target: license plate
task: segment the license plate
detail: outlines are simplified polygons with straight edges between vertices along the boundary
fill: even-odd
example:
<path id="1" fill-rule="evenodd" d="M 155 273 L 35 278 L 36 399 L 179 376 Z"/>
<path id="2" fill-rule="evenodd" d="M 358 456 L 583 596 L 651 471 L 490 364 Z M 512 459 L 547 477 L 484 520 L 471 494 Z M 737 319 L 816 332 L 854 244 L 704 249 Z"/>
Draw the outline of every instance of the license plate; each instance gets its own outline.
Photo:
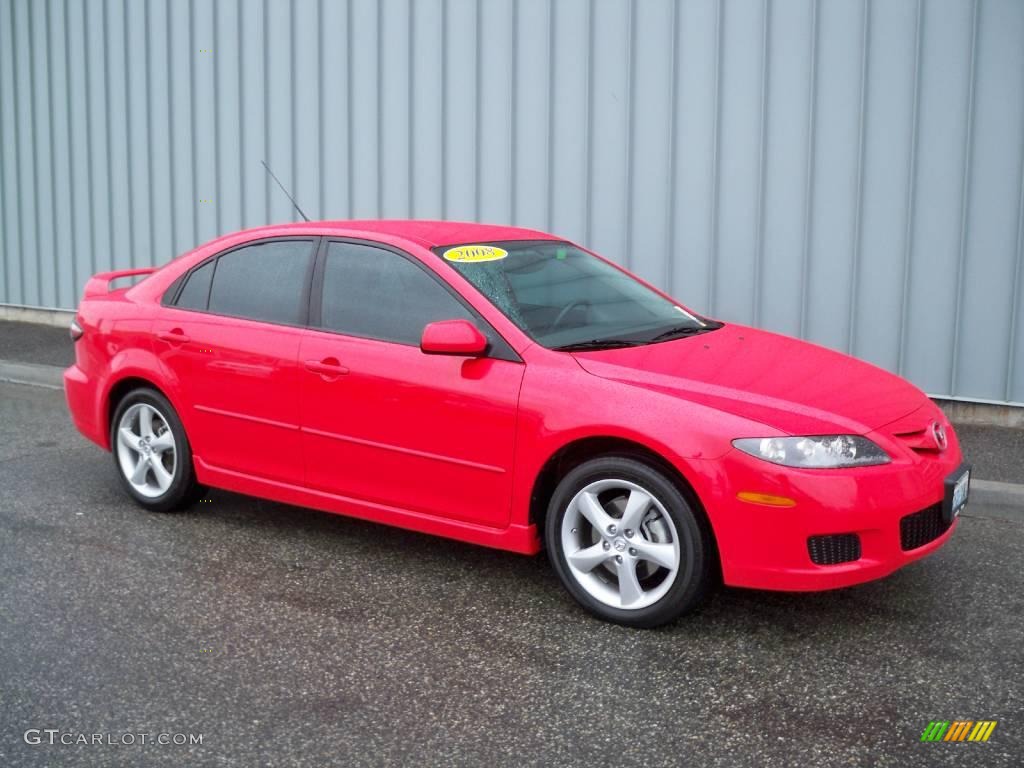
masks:
<path id="1" fill-rule="evenodd" d="M 945 494 L 943 506 L 943 515 L 946 522 L 951 522 L 957 518 L 967 503 L 969 495 L 970 477 L 971 466 L 965 464 L 945 479 Z"/>

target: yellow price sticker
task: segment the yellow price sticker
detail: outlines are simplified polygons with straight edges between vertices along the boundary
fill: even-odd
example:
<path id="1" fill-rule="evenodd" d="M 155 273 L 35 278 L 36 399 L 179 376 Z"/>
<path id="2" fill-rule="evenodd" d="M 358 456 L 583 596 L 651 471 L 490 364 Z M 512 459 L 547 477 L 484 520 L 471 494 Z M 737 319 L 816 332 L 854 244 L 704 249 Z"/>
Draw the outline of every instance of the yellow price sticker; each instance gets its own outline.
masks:
<path id="1" fill-rule="evenodd" d="M 499 260 L 507 257 L 508 252 L 500 248 L 484 245 L 465 245 L 449 249 L 442 255 L 448 261 L 464 263 L 472 263 Z"/>

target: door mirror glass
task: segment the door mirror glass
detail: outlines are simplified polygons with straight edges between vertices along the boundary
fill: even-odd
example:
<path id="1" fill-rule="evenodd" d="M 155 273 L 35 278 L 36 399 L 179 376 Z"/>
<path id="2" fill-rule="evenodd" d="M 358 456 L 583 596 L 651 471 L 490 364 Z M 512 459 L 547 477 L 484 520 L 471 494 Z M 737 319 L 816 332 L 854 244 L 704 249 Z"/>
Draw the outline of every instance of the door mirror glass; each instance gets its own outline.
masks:
<path id="1" fill-rule="evenodd" d="M 476 357 L 482 356 L 487 351 L 488 343 L 486 338 L 473 323 L 464 319 L 454 319 L 429 323 L 424 328 L 420 344 L 421 351 L 426 354 L 434 354 Z"/>

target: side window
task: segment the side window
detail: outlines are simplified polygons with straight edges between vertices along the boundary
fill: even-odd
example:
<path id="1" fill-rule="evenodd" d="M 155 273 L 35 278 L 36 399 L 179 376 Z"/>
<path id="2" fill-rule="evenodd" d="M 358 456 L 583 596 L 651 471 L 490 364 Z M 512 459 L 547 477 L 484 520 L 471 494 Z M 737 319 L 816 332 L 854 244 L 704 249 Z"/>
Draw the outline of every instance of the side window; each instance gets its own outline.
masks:
<path id="1" fill-rule="evenodd" d="M 206 310 L 210 284 L 214 268 L 214 260 L 210 260 L 202 266 L 191 273 L 178 296 L 174 306 L 187 309 Z"/>
<path id="2" fill-rule="evenodd" d="M 418 345 L 425 325 L 434 321 L 459 318 L 474 319 L 470 312 L 430 275 L 404 257 L 387 250 L 355 244 L 331 242 L 328 246 L 324 267 L 321 324 L 324 328 L 346 334 L 414 345 Z"/>
<path id="3" fill-rule="evenodd" d="M 298 325 L 305 321 L 307 277 L 313 254 L 313 243 L 309 241 L 271 241 L 244 247 L 218 257 L 210 292 L 209 307 L 210 312 L 262 321 Z"/>

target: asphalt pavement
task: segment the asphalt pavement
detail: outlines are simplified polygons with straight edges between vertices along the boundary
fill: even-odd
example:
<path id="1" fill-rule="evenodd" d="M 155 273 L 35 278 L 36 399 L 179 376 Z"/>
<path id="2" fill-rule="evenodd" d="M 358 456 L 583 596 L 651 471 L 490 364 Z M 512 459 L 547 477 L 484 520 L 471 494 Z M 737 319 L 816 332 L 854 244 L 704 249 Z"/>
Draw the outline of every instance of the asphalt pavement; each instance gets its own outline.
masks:
<path id="1" fill-rule="evenodd" d="M 25 363 L 66 367 L 74 363 L 74 347 L 69 335 L 69 329 L 46 325 L 0 320 L 0 360 L 7 360 Z"/>
<path id="2" fill-rule="evenodd" d="M 828 593 L 790 594 L 722 589 L 702 611 L 660 631 L 629 630 L 592 619 L 569 600 L 543 557 L 518 556 L 222 492 L 213 492 L 190 512 L 164 515 L 140 511 L 118 488 L 110 456 L 78 436 L 68 420 L 60 392 L 0 383 L 0 766 L 149 766 L 508 765 L 787 766 L 791 765 L 1018 766 L 1024 757 L 1021 640 L 1024 627 L 1024 518 L 1019 510 L 971 507 L 944 549 L 880 582 Z M 920 743 L 923 728 L 934 720 L 998 720 L 989 743 Z M 142 733 L 202 735 L 202 745 L 115 744 L 59 744 L 85 734 L 116 741 Z"/>

